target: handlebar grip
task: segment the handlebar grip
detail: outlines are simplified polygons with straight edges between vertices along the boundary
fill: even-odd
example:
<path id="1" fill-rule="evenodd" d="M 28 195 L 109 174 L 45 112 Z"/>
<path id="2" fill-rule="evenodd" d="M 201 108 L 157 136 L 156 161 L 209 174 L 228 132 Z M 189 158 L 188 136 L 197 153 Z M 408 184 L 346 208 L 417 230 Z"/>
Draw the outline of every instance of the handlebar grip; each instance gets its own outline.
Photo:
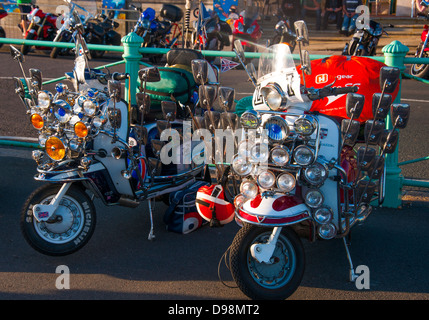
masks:
<path id="1" fill-rule="evenodd" d="M 118 81 L 127 79 L 129 75 L 127 74 L 129 73 L 122 73 L 114 72 L 112 75 L 112 79 Z"/>
<path id="2" fill-rule="evenodd" d="M 349 87 L 344 87 L 332 88 L 332 95 L 336 95 L 348 93 L 354 93 L 358 91 L 358 87 L 356 86 L 353 86 Z"/>

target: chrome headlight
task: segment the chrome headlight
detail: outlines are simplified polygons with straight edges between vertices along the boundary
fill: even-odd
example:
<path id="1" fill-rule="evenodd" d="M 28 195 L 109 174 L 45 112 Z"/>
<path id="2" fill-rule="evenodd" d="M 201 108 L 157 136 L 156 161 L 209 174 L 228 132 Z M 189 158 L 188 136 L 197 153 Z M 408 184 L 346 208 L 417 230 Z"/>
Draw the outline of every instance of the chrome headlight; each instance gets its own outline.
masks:
<path id="1" fill-rule="evenodd" d="M 322 208 L 318 208 L 313 214 L 315 221 L 320 224 L 325 224 L 331 221 L 333 217 L 333 213 L 331 209 L 327 207 L 320 207 Z"/>
<path id="2" fill-rule="evenodd" d="M 287 101 L 286 95 L 284 93 L 280 86 L 276 83 L 270 83 L 265 86 L 266 87 L 261 88 L 261 93 L 270 109 L 274 111 L 281 110 L 285 109 Z"/>
<path id="3" fill-rule="evenodd" d="M 324 200 L 323 194 L 318 190 L 316 189 L 311 189 L 307 191 L 304 198 L 306 205 L 310 207 L 311 208 L 317 208 L 321 206 L 323 204 Z"/>
<path id="4" fill-rule="evenodd" d="M 57 100 L 54 102 L 55 106 L 55 110 L 54 114 L 57 119 L 62 123 L 65 123 L 69 121 L 72 115 L 71 112 L 72 109 L 70 105 L 66 102 L 62 100 Z"/>
<path id="5" fill-rule="evenodd" d="M 259 174 L 257 178 L 257 182 L 260 187 L 264 189 L 268 189 L 273 187 L 275 185 L 276 179 L 274 173 L 268 170 L 264 170 Z"/>
<path id="6" fill-rule="evenodd" d="M 34 16 L 33 19 L 32 19 L 35 24 L 39 24 L 41 20 L 42 19 L 38 16 Z"/>
<path id="7" fill-rule="evenodd" d="M 336 229 L 335 225 L 331 223 L 327 223 L 327 224 L 320 225 L 318 229 L 318 235 L 323 239 L 328 240 L 334 238 L 336 235 Z"/>
<path id="8" fill-rule="evenodd" d="M 253 162 L 258 163 L 266 163 L 268 162 L 269 154 L 269 149 L 267 144 L 261 143 L 257 143 L 251 147 L 250 152 L 250 158 Z"/>
<path id="9" fill-rule="evenodd" d="M 264 124 L 264 129 L 268 131 L 267 132 L 268 138 L 271 143 L 281 143 L 285 141 L 289 134 L 289 128 L 287 124 L 286 120 L 279 116 L 273 116 L 269 118 L 268 118 L 266 122 Z"/>
<path id="10" fill-rule="evenodd" d="M 240 122 L 242 127 L 248 129 L 257 129 L 260 125 L 260 119 L 256 111 L 254 110 L 250 110 L 243 113 L 240 118 Z"/>
<path id="11" fill-rule="evenodd" d="M 250 180 L 246 180 L 242 182 L 240 186 L 240 191 L 246 198 L 251 199 L 255 198 L 258 194 L 259 189 L 256 183 Z"/>
<path id="12" fill-rule="evenodd" d="M 53 97 L 53 95 L 48 91 L 47 91 L 43 90 L 45 91 L 39 91 L 38 94 L 38 106 L 43 109 L 44 109 L 48 108 L 51 104 Z"/>
<path id="13" fill-rule="evenodd" d="M 294 128 L 297 133 L 304 136 L 310 136 L 315 130 L 317 126 L 317 123 L 314 118 L 307 115 L 303 115 L 298 118 L 294 123 Z"/>
<path id="14" fill-rule="evenodd" d="M 245 196 L 242 194 L 238 194 L 234 199 L 234 207 L 237 208 L 241 208 L 242 206 L 247 200 L 246 196 Z"/>
<path id="15" fill-rule="evenodd" d="M 94 116 L 98 109 L 98 104 L 96 100 L 92 99 L 86 99 L 83 103 L 83 108 L 86 114 L 90 116 Z"/>
<path id="16" fill-rule="evenodd" d="M 252 172 L 253 166 L 247 159 L 240 156 L 241 155 L 235 155 L 233 159 L 231 165 L 232 163 L 232 169 L 237 175 L 242 176 L 246 176 L 250 174 Z"/>
<path id="17" fill-rule="evenodd" d="M 324 165 L 318 162 L 317 162 L 312 165 L 308 167 L 304 170 L 304 176 L 305 180 L 311 184 L 316 185 L 320 185 L 324 183 L 324 182 L 327 178 L 329 173 L 328 168 Z"/>
<path id="18" fill-rule="evenodd" d="M 290 158 L 289 151 L 286 147 L 282 146 L 277 146 L 273 148 L 270 153 L 271 159 L 273 162 L 275 164 L 279 166 L 283 166 L 287 164 L 288 163 Z"/>
<path id="19" fill-rule="evenodd" d="M 280 175 L 279 175 L 277 179 L 277 187 L 283 191 L 286 192 L 290 192 L 295 188 L 296 184 L 296 180 L 294 176 L 290 173 L 284 173 Z"/>
<path id="20" fill-rule="evenodd" d="M 241 157 L 246 158 L 250 158 L 250 153 L 251 149 L 254 145 L 254 143 L 253 143 L 248 140 L 242 140 L 238 145 L 238 153 Z"/>
<path id="21" fill-rule="evenodd" d="M 303 145 L 296 147 L 293 153 L 293 154 L 295 162 L 299 165 L 305 166 L 309 165 L 313 162 L 315 158 L 315 154 L 313 150 L 305 145 Z"/>

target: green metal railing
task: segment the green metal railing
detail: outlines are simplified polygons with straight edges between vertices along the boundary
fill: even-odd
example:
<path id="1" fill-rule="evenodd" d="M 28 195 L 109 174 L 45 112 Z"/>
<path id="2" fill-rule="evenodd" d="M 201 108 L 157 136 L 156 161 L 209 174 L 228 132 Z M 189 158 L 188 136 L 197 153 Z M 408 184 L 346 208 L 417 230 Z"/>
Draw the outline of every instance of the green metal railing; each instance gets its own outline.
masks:
<path id="1" fill-rule="evenodd" d="M 131 104 L 135 104 L 138 76 L 142 55 L 149 54 L 166 54 L 170 49 L 150 48 L 142 48 L 143 38 L 132 32 L 122 38 L 123 46 L 112 46 L 88 44 L 88 49 L 105 51 L 122 52 L 123 60 L 108 65 L 96 67 L 99 69 L 120 64 L 125 64 L 125 70 L 130 76 L 130 80 L 127 80 L 125 86 L 126 92 L 130 91 Z M 429 188 L 429 181 L 425 181 L 416 179 L 406 179 L 402 176 L 400 166 L 421 161 L 429 160 L 429 156 L 424 157 L 400 163 L 398 163 L 398 147 L 394 153 L 386 155 L 386 194 L 383 206 L 391 208 L 397 208 L 401 206 L 402 202 L 401 196 L 403 186 L 412 186 Z M 370 58 L 384 63 L 389 66 L 398 67 L 401 71 L 404 78 L 409 78 L 428 83 L 429 81 L 417 78 L 404 73 L 405 68 L 405 64 L 429 64 L 429 58 L 417 58 L 405 57 L 410 49 L 398 41 L 394 41 L 382 48 L 383 57 L 370 57 Z M 0 43 L 20 45 L 28 45 L 52 47 L 71 48 L 75 46 L 73 43 L 62 43 L 45 41 L 16 39 L 0 38 Z M 203 50 L 201 54 L 208 56 L 235 57 L 234 52 L 228 51 L 213 51 Z M 251 58 L 259 58 L 262 53 L 245 53 L 246 57 Z M 400 103 L 401 97 L 401 89 L 400 87 L 398 93 L 393 103 Z M 328 57 L 330 55 L 312 55 L 313 60 Z M 63 80 L 65 77 L 43 82 L 47 84 Z M 391 129 L 392 125 L 389 117 L 386 122 L 386 129 Z M 299 59 L 299 55 L 294 54 L 293 59 Z M 14 144 L 13 141 L 6 145 Z"/>

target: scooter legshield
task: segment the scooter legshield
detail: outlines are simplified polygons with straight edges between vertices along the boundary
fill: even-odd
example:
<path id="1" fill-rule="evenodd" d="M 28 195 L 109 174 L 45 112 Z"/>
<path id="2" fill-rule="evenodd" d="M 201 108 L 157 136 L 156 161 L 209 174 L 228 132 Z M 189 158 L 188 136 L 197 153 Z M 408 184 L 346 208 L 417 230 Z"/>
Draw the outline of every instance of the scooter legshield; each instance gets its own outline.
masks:
<path id="1" fill-rule="evenodd" d="M 311 211 L 303 202 L 301 198 L 294 196 L 277 194 L 272 196 L 263 196 L 259 195 L 255 198 L 244 203 L 242 207 L 237 210 L 236 215 L 241 220 L 248 223 L 263 226 L 284 226 L 294 224 L 307 219 L 311 218 Z"/>

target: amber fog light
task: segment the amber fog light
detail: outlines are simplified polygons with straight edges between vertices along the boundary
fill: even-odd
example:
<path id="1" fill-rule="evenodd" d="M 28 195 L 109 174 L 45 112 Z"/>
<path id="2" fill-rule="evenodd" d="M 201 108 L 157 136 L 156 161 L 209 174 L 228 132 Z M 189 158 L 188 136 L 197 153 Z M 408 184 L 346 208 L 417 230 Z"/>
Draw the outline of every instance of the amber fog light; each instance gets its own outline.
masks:
<path id="1" fill-rule="evenodd" d="M 40 130 L 42 129 L 44 125 L 44 121 L 41 115 L 35 113 L 31 115 L 31 122 L 34 128 L 38 130 Z"/>
<path id="2" fill-rule="evenodd" d="M 88 129 L 86 125 L 83 122 L 79 121 L 75 123 L 74 128 L 75 133 L 77 137 L 81 138 L 85 138 L 88 134 Z"/>
<path id="3" fill-rule="evenodd" d="M 55 161 L 59 161 L 63 159 L 65 156 L 66 151 L 65 147 L 63 143 L 59 138 L 55 137 L 50 137 L 46 142 L 45 146 L 46 150 L 46 152 L 51 159 Z"/>

